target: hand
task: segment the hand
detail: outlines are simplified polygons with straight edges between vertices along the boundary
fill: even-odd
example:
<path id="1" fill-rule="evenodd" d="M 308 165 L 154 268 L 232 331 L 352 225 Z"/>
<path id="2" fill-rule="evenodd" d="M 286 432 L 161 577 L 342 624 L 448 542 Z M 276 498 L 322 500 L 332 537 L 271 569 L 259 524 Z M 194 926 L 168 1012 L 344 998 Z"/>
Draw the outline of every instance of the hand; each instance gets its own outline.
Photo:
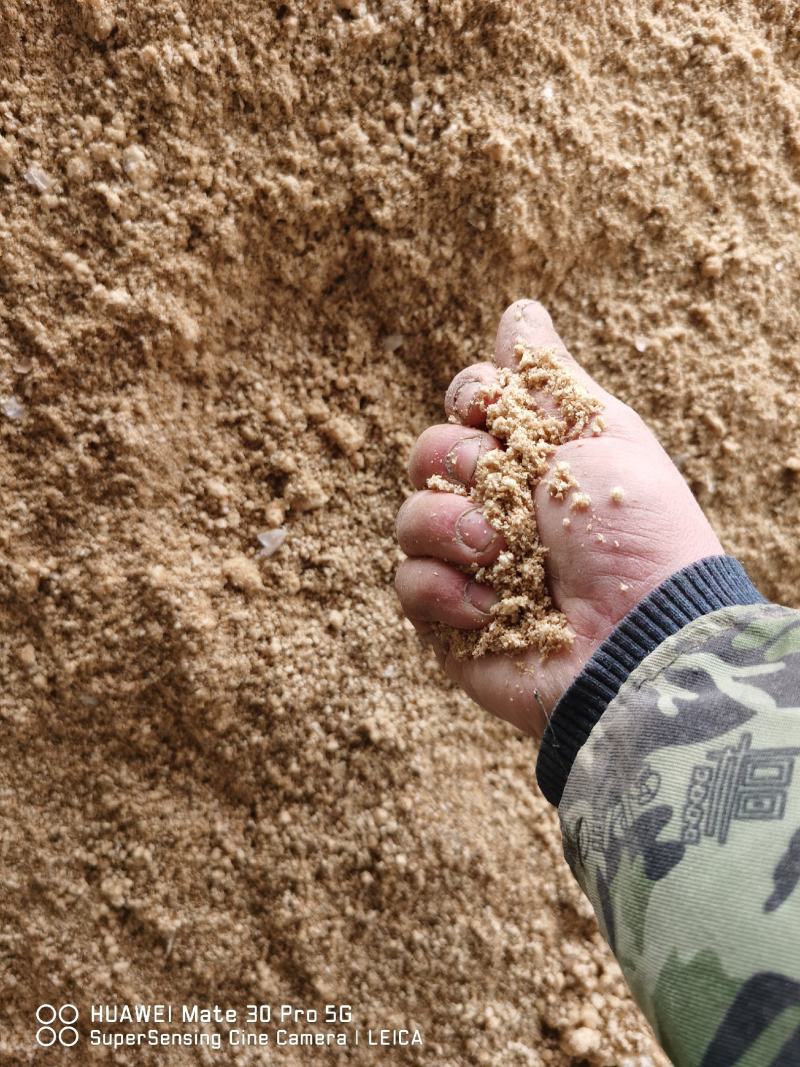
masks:
<path id="1" fill-rule="evenodd" d="M 702 558 L 723 553 L 720 543 L 680 473 L 636 412 L 604 390 L 570 357 L 545 309 L 534 301 L 518 301 L 502 316 L 495 344 L 495 363 L 479 363 L 459 373 L 446 391 L 445 410 L 457 422 L 429 427 L 416 441 L 409 463 L 410 479 L 417 491 L 403 504 L 397 519 L 398 541 L 408 557 L 399 567 L 395 585 L 404 611 L 424 639 L 431 641 L 445 672 L 484 708 L 539 737 L 555 704 L 602 641 L 635 604 L 675 572 Z M 557 447 L 551 463 L 565 462 L 593 503 L 587 511 L 576 511 L 550 495 L 546 478 L 539 483 L 534 496 L 539 535 L 547 551 L 547 577 L 552 602 L 565 614 L 574 638 L 571 646 L 544 659 L 536 650 L 459 659 L 446 649 L 430 623 L 475 630 L 488 624 L 495 593 L 459 568 L 468 564 L 488 565 L 505 545 L 468 496 L 424 488 L 432 474 L 470 488 L 479 456 L 502 443 L 485 431 L 486 389 L 497 382 L 497 366 L 513 367 L 518 342 L 533 347 L 553 347 L 575 377 L 604 405 L 602 434 L 586 435 Z M 589 530 L 593 515 L 603 519 Z"/>

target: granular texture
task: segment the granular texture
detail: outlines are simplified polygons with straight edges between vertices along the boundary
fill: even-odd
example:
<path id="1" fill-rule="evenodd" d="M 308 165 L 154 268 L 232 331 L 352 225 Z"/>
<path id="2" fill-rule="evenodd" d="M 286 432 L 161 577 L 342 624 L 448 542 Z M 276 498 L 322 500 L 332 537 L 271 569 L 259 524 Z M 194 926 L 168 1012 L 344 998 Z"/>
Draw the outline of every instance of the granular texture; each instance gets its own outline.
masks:
<path id="1" fill-rule="evenodd" d="M 490 584 L 498 595 L 491 622 L 479 631 L 462 631 L 439 627 L 451 651 L 461 656 L 535 648 L 545 656 L 569 646 L 573 640 L 564 615 L 554 607 L 549 595 L 546 577 L 546 549 L 539 539 L 534 506 L 534 489 L 553 467 L 548 491 L 561 500 L 578 485 L 566 463 L 551 463 L 556 447 L 600 427 L 602 404 L 587 393 L 552 349 L 530 349 L 519 343 L 514 349 L 515 369 L 499 368 L 497 394 L 491 396 L 486 418 L 487 428 L 504 446 L 487 452 L 477 461 L 472 497 L 494 529 L 504 537 L 505 548 L 491 565 L 474 569 L 476 580 Z"/>
<path id="2" fill-rule="evenodd" d="M 540 0 L 320 0 L 148 0 L 4 0 L 0 25 L 0 655 L 3 984 L 2 1063 L 31 1061 L 34 1009 L 44 1001 L 288 1002 L 349 1001 L 362 1026 L 420 1025 L 427 1045 L 386 1054 L 386 1061 L 442 1067 L 650 1063 L 655 1045 L 562 859 L 556 818 L 535 788 L 533 746 L 453 690 L 400 616 L 393 588 L 395 513 L 408 491 L 405 466 L 414 436 L 442 415 L 442 396 L 453 374 L 489 351 L 502 307 L 520 297 L 542 299 L 578 361 L 650 422 L 722 535 L 768 597 L 799 603 L 800 456 L 797 339 L 800 334 L 800 57 L 794 4 L 782 2 Z M 105 1063 L 165 1063 L 163 1054 L 122 1050 Z M 169 1064 L 225 1062 L 194 1049 L 173 1050 Z M 228 1055 L 228 1063 L 264 1063 L 256 1048 Z M 284 1049 L 280 1063 L 308 1065 L 309 1052 Z M 285 531 L 273 553 L 262 554 L 263 534 Z M 313 1064 L 342 1063 L 341 1053 L 318 1050 Z M 347 1063 L 383 1061 L 360 1046 Z M 104 1061 L 84 1040 L 80 1062 Z"/>

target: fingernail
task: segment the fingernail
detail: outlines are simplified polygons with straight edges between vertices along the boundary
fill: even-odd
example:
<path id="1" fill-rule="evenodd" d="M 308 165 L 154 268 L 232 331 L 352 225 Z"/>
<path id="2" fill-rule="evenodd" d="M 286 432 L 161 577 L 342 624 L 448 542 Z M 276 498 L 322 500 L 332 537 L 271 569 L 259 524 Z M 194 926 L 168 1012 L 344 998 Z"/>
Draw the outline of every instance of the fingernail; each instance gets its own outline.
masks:
<path id="1" fill-rule="evenodd" d="M 447 475 L 452 479 L 460 482 L 465 485 L 470 484 L 473 478 L 478 460 L 482 454 L 484 441 L 477 435 L 472 437 L 461 439 L 452 447 L 445 458 L 444 464 Z"/>
<path id="2" fill-rule="evenodd" d="M 497 601 L 497 597 L 494 591 L 491 587 L 479 583 L 473 580 L 468 583 L 465 588 L 465 600 L 483 614 L 489 614 L 491 608 Z"/>
<path id="3" fill-rule="evenodd" d="M 479 393 L 483 388 L 482 383 L 476 379 L 467 379 L 458 383 L 457 387 L 450 398 L 450 405 L 454 413 L 461 419 L 467 419 L 470 415 L 477 402 Z"/>
<path id="4" fill-rule="evenodd" d="M 497 536 L 496 532 L 487 521 L 478 507 L 474 507 L 463 512 L 455 524 L 455 535 L 458 541 L 477 552 L 482 552 L 488 549 Z"/>

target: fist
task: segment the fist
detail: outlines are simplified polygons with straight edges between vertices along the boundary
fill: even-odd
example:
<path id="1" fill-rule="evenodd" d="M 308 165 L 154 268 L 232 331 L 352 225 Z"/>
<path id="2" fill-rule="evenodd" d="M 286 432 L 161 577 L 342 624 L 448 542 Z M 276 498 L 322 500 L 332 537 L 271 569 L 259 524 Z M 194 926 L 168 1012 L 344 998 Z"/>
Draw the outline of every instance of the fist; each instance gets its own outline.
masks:
<path id="1" fill-rule="evenodd" d="M 395 584 L 403 609 L 423 639 L 431 643 L 445 672 L 485 709 L 540 737 L 557 701 L 599 645 L 634 605 L 673 573 L 702 558 L 723 553 L 720 543 L 679 472 L 639 416 L 632 409 L 604 390 L 570 356 L 542 305 L 532 301 L 519 301 L 504 313 L 497 333 L 494 362 L 479 363 L 458 373 L 447 390 L 444 409 L 451 422 L 427 428 L 412 448 L 409 477 L 416 491 L 404 504 L 397 517 L 397 540 L 408 558 L 399 567 Z M 426 488 L 430 479 L 470 492 L 481 455 L 503 445 L 485 429 L 487 398 L 497 385 L 498 367 L 514 368 L 515 348 L 518 344 L 554 349 L 573 377 L 602 404 L 603 433 L 587 433 L 556 448 L 551 458 L 552 467 L 565 462 L 592 505 L 584 510 L 571 510 L 549 492 L 547 476 L 535 487 L 534 508 L 540 539 L 546 550 L 546 578 L 551 601 L 567 618 L 572 644 L 545 657 L 534 649 L 459 659 L 444 646 L 432 622 L 470 631 L 485 627 L 494 619 L 495 590 L 471 576 L 469 565 L 490 565 L 507 546 L 468 494 Z"/>

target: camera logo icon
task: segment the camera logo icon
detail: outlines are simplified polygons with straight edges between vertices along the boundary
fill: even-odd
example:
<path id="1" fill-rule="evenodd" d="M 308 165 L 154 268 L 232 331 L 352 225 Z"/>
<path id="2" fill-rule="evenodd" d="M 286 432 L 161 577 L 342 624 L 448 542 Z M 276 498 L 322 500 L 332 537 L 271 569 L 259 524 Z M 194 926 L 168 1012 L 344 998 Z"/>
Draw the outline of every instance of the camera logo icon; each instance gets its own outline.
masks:
<path id="1" fill-rule="evenodd" d="M 36 1020 L 40 1025 L 36 1033 L 36 1043 L 42 1047 L 48 1048 L 58 1044 L 64 1047 L 72 1047 L 77 1044 L 80 1036 L 78 1030 L 73 1024 L 77 1021 L 79 1014 L 78 1008 L 73 1004 L 65 1004 L 57 1009 L 52 1005 L 45 1003 L 38 1007 L 35 1014 Z"/>

